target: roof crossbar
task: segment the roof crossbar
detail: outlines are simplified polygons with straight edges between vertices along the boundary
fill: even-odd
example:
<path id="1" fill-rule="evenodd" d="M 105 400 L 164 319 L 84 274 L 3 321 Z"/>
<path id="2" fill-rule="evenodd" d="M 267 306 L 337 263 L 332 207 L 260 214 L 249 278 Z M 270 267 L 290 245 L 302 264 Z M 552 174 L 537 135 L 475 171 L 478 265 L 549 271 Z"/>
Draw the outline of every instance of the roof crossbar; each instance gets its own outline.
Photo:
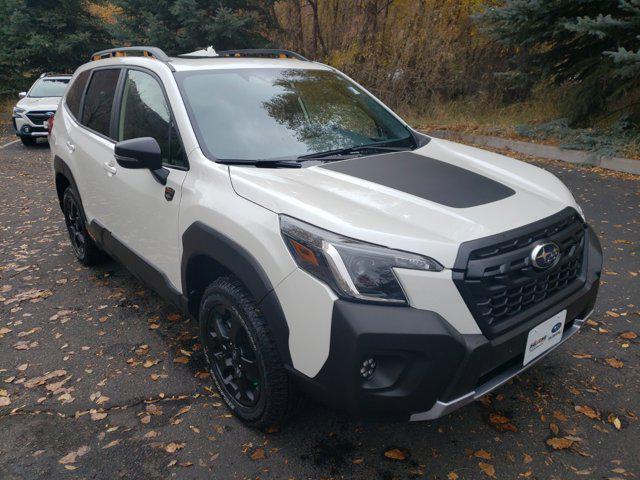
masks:
<path id="1" fill-rule="evenodd" d="M 130 53 L 138 52 L 142 56 L 154 58 L 162 62 L 169 62 L 170 59 L 163 50 L 157 47 L 147 46 L 132 46 L 130 47 L 122 47 L 109 49 L 93 53 L 91 56 L 91 61 L 99 60 L 106 58 L 126 56 Z"/>
<path id="2" fill-rule="evenodd" d="M 270 56 L 278 58 L 291 58 L 303 61 L 310 61 L 303 56 L 293 51 L 281 49 L 237 49 L 235 50 L 226 50 L 217 52 L 219 57 L 268 57 Z"/>

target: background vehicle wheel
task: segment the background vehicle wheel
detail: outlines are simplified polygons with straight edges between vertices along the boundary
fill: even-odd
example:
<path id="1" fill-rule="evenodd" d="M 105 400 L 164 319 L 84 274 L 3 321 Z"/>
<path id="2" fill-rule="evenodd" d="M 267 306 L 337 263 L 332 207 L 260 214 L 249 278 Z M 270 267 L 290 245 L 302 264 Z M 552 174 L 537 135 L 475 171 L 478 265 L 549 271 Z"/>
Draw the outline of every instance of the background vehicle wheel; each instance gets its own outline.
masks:
<path id="1" fill-rule="evenodd" d="M 37 141 L 38 140 L 34 137 L 28 136 L 20 136 L 20 140 L 22 141 L 23 145 L 28 146 L 32 146 L 36 145 Z"/>
<path id="2" fill-rule="evenodd" d="M 291 382 L 281 360 L 267 323 L 255 306 L 254 300 L 241 283 L 233 277 L 222 277 L 213 282 L 205 291 L 202 299 L 199 317 L 201 340 L 214 382 L 228 406 L 242 421 L 251 426 L 263 429 L 279 425 L 290 410 L 293 396 Z"/>
<path id="3" fill-rule="evenodd" d="M 71 244 L 77 259 L 83 264 L 89 266 L 101 263 L 105 258 L 104 252 L 96 245 L 87 232 L 84 214 L 78 195 L 72 187 L 67 187 L 63 195 L 63 212 Z"/>

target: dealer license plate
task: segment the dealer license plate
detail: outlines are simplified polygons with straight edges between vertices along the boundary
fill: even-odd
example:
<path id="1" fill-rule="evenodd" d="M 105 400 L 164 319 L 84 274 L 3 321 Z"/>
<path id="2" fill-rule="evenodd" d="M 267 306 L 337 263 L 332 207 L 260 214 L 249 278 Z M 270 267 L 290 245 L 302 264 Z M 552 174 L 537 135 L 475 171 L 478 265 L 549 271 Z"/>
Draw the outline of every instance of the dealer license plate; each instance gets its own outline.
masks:
<path id="1" fill-rule="evenodd" d="M 567 312 L 564 310 L 530 330 L 527 340 L 523 363 L 523 365 L 526 365 L 560 342 L 562 335 Z"/>

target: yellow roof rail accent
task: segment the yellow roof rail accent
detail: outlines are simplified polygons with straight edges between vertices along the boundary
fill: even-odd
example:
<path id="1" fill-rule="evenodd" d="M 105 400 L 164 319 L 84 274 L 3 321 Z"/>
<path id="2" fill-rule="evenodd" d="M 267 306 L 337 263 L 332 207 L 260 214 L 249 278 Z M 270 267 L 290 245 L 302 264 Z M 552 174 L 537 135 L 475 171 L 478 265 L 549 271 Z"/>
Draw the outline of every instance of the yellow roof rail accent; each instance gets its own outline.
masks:
<path id="1" fill-rule="evenodd" d="M 170 58 L 160 49 L 156 47 L 146 46 L 134 46 L 130 47 L 122 47 L 105 50 L 94 53 L 91 57 L 92 61 L 108 58 L 116 57 L 137 56 L 143 56 L 149 58 L 156 59 L 165 63 L 170 61 Z"/>

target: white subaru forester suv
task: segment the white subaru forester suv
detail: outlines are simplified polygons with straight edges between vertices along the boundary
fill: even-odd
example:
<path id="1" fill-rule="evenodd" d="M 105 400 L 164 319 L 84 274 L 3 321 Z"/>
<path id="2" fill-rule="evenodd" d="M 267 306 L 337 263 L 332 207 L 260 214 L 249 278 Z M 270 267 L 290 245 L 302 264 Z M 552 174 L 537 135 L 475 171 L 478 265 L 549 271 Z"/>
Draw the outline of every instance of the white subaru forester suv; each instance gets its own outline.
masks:
<path id="1" fill-rule="evenodd" d="M 263 429 L 284 420 L 295 392 L 301 391 L 355 416 L 416 420 L 436 419 L 470 402 L 509 380 L 576 333 L 594 308 L 603 258 L 599 242 L 568 189 L 554 175 L 531 165 L 479 149 L 429 137 L 415 131 L 366 90 L 335 69 L 280 50 L 224 51 L 214 56 L 171 58 L 155 47 L 128 47 L 99 52 L 77 70 L 55 118 L 50 140 L 56 189 L 76 257 L 85 265 L 95 264 L 106 252 L 200 324 L 202 346 L 214 380 L 227 405 L 246 423 Z"/>

